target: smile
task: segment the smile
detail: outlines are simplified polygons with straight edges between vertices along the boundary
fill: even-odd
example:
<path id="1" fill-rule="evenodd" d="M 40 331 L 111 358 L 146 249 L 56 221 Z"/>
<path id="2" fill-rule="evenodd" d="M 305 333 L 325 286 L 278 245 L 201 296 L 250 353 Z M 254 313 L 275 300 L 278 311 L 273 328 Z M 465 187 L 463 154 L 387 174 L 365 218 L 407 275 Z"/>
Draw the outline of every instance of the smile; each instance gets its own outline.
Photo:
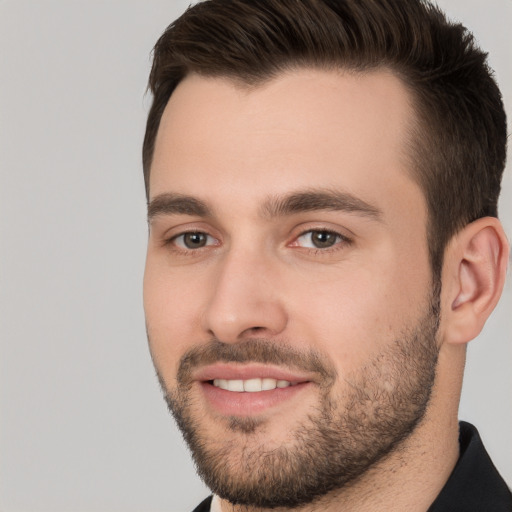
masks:
<path id="1" fill-rule="evenodd" d="M 213 386 L 225 390 L 235 392 L 247 392 L 252 393 L 273 390 L 277 388 L 285 388 L 296 384 L 286 380 L 279 380 L 272 378 L 252 378 L 247 380 L 235 379 L 231 380 L 225 379 L 213 379 Z"/>
<path id="2" fill-rule="evenodd" d="M 271 365 L 264 365 L 256 363 L 244 364 L 216 363 L 199 369 L 193 374 L 192 378 L 197 384 L 206 408 L 216 415 L 227 416 L 253 416 L 272 411 L 281 411 L 298 405 L 297 396 L 315 388 L 315 375 Z"/>

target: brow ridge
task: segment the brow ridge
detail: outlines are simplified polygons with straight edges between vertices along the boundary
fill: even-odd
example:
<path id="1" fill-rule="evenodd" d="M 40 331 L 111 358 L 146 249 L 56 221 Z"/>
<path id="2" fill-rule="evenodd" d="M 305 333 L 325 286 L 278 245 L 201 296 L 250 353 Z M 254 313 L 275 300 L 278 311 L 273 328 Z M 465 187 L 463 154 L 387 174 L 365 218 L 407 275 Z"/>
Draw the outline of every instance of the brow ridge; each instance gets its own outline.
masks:
<path id="1" fill-rule="evenodd" d="M 330 189 L 310 190 L 296 192 L 284 197 L 272 197 L 267 200 L 262 207 L 262 215 L 266 217 L 275 217 L 292 215 L 297 213 L 321 210 L 332 211 L 342 211 L 356 214 L 376 220 L 381 220 L 382 216 L 381 210 L 375 206 L 350 193 Z"/>
<path id="2" fill-rule="evenodd" d="M 382 220 L 382 213 L 380 209 L 350 193 L 329 189 L 307 189 L 309 190 L 294 192 L 285 196 L 271 196 L 265 201 L 260 209 L 260 213 L 263 218 L 270 218 L 288 216 L 302 212 L 319 211 L 342 211 L 356 214 L 376 220 Z M 205 201 L 192 196 L 176 193 L 163 193 L 152 199 L 148 204 L 148 221 L 159 215 L 186 215 L 204 217 L 213 217 L 212 211 Z"/>
<path id="3" fill-rule="evenodd" d="M 159 215 L 170 215 L 177 214 L 206 217 L 211 215 L 211 210 L 205 202 L 197 198 L 191 196 L 175 193 L 163 193 L 155 197 L 148 202 L 148 220 L 150 221 L 155 217 Z"/>

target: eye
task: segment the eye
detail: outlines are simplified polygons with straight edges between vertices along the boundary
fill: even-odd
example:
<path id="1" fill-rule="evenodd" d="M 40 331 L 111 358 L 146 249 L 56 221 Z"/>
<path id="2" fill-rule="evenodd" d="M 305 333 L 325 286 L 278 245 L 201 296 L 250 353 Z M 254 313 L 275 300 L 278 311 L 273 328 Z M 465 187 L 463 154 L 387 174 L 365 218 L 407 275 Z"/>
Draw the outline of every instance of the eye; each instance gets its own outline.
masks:
<path id="1" fill-rule="evenodd" d="M 189 250 L 199 249 L 207 246 L 215 244 L 215 239 L 211 236 L 203 232 L 187 232 L 172 238 L 172 242 L 178 247 L 182 249 Z"/>
<path id="2" fill-rule="evenodd" d="M 299 236 L 296 241 L 296 245 L 306 248 L 319 249 L 328 249 L 343 241 L 349 242 L 347 238 L 335 232 L 324 230 L 310 230 Z"/>

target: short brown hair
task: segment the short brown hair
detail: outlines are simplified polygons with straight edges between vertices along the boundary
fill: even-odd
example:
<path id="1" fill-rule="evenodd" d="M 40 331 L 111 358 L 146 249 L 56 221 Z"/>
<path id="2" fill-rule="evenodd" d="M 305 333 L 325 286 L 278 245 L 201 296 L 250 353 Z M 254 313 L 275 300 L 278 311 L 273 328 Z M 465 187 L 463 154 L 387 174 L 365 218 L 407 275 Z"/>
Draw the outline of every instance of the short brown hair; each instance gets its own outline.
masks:
<path id="1" fill-rule="evenodd" d="M 428 233 L 430 256 L 434 276 L 439 278 L 446 244 L 454 234 L 468 223 L 485 216 L 497 216 L 497 204 L 506 155 L 506 119 L 500 92 L 486 61 L 486 55 L 477 46 L 471 33 L 462 25 L 449 22 L 438 8 L 423 0 L 207 0 L 190 7 L 182 16 L 168 27 L 155 46 L 149 86 L 154 98 L 148 117 L 143 149 L 143 162 L 146 191 L 149 196 L 149 177 L 156 136 L 163 111 L 176 85 L 190 73 L 214 77 L 223 76 L 245 84 L 256 85 L 272 78 L 289 69 L 304 67 L 365 71 L 385 67 L 395 73 L 411 91 L 418 121 L 411 136 L 412 175 L 424 191 L 429 211 Z"/>

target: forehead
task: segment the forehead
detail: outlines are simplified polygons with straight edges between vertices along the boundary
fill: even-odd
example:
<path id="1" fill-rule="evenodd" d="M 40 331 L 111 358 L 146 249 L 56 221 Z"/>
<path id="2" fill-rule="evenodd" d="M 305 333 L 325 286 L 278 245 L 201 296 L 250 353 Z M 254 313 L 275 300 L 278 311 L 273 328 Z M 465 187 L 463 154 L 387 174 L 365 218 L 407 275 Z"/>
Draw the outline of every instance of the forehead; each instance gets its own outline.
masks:
<path id="1" fill-rule="evenodd" d="M 204 198 L 237 201 L 242 193 L 246 204 L 250 196 L 255 198 L 285 193 L 291 188 L 341 188 L 376 203 L 391 201 L 401 187 L 416 187 L 409 175 L 410 164 L 406 153 L 408 132 L 413 116 L 409 93 L 401 81 L 390 72 L 385 70 L 362 73 L 304 69 L 287 72 L 257 87 L 242 86 L 224 78 L 208 78 L 191 75 L 178 85 L 163 114 L 156 142 L 150 181 L 150 196 L 173 192 L 195 195 Z"/>

